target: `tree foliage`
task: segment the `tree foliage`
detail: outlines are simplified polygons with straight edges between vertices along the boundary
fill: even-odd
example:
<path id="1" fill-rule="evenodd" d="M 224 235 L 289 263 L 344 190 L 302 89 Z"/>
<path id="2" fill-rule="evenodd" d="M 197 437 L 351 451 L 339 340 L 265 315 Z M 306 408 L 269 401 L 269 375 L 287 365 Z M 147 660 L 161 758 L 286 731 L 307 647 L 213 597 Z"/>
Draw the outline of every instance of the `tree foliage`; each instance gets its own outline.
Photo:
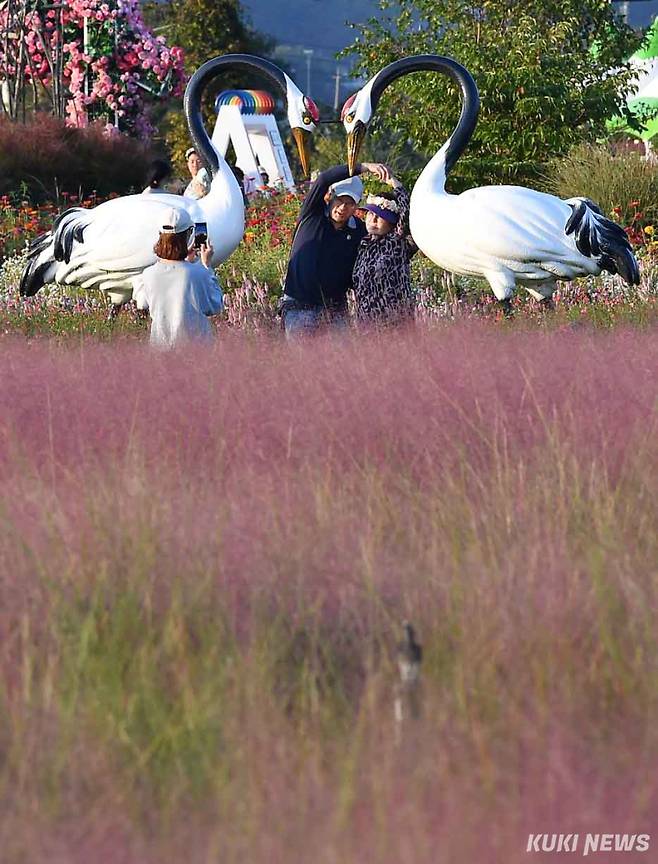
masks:
<path id="1" fill-rule="evenodd" d="M 451 178 L 453 188 L 492 182 L 536 182 L 546 162 L 579 142 L 595 140 L 605 134 L 605 119 L 625 111 L 625 97 L 634 77 L 626 61 L 643 39 L 624 23 L 608 0 L 544 0 L 530 4 L 525 0 L 396 0 L 379 0 L 383 16 L 353 27 L 360 32 L 346 53 L 358 56 L 356 73 L 369 77 L 388 63 L 405 56 L 431 52 L 451 56 L 466 66 L 476 81 L 481 97 L 480 120 L 470 145 L 458 162 Z M 429 155 L 436 151 L 453 129 L 460 111 L 460 95 L 448 78 L 432 73 L 418 73 L 399 80 L 386 93 L 378 110 L 378 124 Z"/>
<path id="2" fill-rule="evenodd" d="M 192 74 L 198 67 L 211 58 L 222 54 L 243 52 L 259 54 L 266 53 L 271 46 L 268 38 L 259 33 L 251 27 L 240 0 L 177 0 L 164 7 L 159 3 L 163 16 L 163 22 L 169 41 L 182 47 L 185 53 L 185 66 L 188 74 Z"/>
<path id="3" fill-rule="evenodd" d="M 263 56 L 273 47 L 269 39 L 252 28 L 240 0 L 172 0 L 166 4 L 159 2 L 149 4 L 147 14 L 149 22 L 158 29 L 166 33 L 167 40 L 183 48 L 187 75 L 191 75 L 204 63 L 213 57 L 231 53 L 250 53 Z M 178 106 L 174 106 L 159 118 L 164 137 L 176 170 L 183 176 L 187 176 L 184 155 L 185 150 L 191 143 L 185 118 Z M 205 94 L 202 108 L 207 124 L 211 129 L 215 116 L 213 104 L 215 95 L 221 90 L 244 86 L 255 86 L 251 84 L 245 85 L 244 77 L 227 73 L 212 83 Z"/>

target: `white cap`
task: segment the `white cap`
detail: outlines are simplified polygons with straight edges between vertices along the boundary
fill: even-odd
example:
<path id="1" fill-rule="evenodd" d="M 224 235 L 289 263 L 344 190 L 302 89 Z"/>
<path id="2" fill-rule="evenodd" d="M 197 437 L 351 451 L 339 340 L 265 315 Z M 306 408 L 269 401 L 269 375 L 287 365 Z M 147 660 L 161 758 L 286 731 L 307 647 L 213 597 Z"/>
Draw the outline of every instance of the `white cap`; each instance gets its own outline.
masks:
<path id="1" fill-rule="evenodd" d="M 332 184 L 329 189 L 333 196 L 349 195 L 358 204 L 360 200 L 363 192 L 363 184 L 359 176 L 352 177 Z"/>
<path id="2" fill-rule="evenodd" d="M 171 208 L 168 212 L 163 222 L 160 231 L 165 234 L 176 234 L 181 233 L 193 227 L 193 221 L 186 210 L 175 208 Z"/>

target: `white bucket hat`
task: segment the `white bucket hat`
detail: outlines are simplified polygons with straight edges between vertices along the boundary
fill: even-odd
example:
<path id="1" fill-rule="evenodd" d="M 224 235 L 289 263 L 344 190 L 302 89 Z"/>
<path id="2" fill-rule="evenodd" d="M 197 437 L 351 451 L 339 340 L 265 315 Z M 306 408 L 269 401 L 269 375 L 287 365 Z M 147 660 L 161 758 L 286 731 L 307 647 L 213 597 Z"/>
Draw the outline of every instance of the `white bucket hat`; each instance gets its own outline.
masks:
<path id="1" fill-rule="evenodd" d="M 193 227 L 193 221 L 186 210 L 175 208 L 171 208 L 168 212 L 160 230 L 164 234 L 177 234 L 188 230 Z"/>
<path id="2" fill-rule="evenodd" d="M 332 184 L 329 188 L 332 196 L 336 196 L 349 195 L 358 205 L 363 193 L 363 184 L 361 179 L 357 175 L 352 177 Z"/>

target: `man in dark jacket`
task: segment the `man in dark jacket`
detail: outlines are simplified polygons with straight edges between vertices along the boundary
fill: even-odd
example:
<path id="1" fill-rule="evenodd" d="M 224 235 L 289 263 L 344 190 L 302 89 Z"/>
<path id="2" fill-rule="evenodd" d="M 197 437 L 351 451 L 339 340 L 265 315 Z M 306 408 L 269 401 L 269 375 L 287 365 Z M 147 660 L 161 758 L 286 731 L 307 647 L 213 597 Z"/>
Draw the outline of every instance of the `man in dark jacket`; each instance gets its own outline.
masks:
<path id="1" fill-rule="evenodd" d="M 366 235 L 364 223 L 354 216 L 364 187 L 359 177 L 349 177 L 348 166 L 337 166 L 321 173 L 310 188 L 301 209 L 292 245 L 281 308 L 286 336 L 316 331 L 322 324 L 346 326 L 347 293 L 352 287 L 352 273 L 360 241 Z M 357 174 L 370 173 L 385 181 L 389 178 L 388 168 L 378 163 L 360 163 L 356 169 Z M 327 192 L 330 196 L 326 203 Z"/>

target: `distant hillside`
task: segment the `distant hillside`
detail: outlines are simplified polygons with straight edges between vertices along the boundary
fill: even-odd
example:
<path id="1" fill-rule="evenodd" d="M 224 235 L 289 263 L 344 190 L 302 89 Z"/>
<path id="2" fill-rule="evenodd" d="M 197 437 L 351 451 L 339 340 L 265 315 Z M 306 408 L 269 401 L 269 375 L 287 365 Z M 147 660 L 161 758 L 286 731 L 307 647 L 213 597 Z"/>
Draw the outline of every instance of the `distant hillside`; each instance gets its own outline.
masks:
<path id="1" fill-rule="evenodd" d="M 355 32 L 346 25 L 347 21 L 362 22 L 379 12 L 377 0 L 241 0 L 256 30 L 273 37 L 277 45 L 274 55 L 282 60 L 299 85 L 317 101 L 332 104 L 336 97 L 336 74 L 340 74 L 338 85 L 339 103 L 356 88 L 347 76 L 351 64 L 349 60 L 336 61 L 335 54 L 354 40 Z"/>
<path id="2" fill-rule="evenodd" d="M 645 27 L 649 25 L 658 14 L 658 0 L 641 0 L 641 2 L 616 2 L 615 5 L 621 13 L 625 15 L 629 24 L 634 27 Z"/>
<path id="3" fill-rule="evenodd" d="M 243 0 L 243 5 L 250 15 L 256 29 L 273 36 L 277 42 L 288 44 L 302 44 L 308 48 L 328 49 L 334 52 L 344 47 L 352 41 L 353 31 L 344 25 L 346 21 L 364 21 L 376 12 L 378 7 L 376 0 Z"/>
<path id="4" fill-rule="evenodd" d="M 279 42 L 289 44 L 303 44 L 309 48 L 322 48 L 338 51 L 351 41 L 353 32 L 345 25 L 345 21 L 360 22 L 379 12 L 377 0 L 242 0 L 243 6 L 247 9 L 256 28 L 271 35 Z M 641 0 L 637 2 L 619 2 L 615 0 L 615 5 L 633 27 L 647 26 L 658 13 L 658 0 Z"/>
<path id="5" fill-rule="evenodd" d="M 354 89 L 354 82 L 350 82 L 346 76 L 350 67 L 350 60 L 335 61 L 335 54 L 354 40 L 355 33 L 345 22 L 362 22 L 381 13 L 377 0 L 241 0 L 255 28 L 273 37 L 278 45 L 275 55 L 283 60 L 299 85 L 304 88 L 317 100 L 332 104 L 335 98 L 336 73 L 340 72 L 339 85 L 339 102 Z M 658 13 L 658 0 L 643 0 L 639 2 L 620 2 L 612 0 L 633 27 L 647 26 Z"/>
<path id="6" fill-rule="evenodd" d="M 242 0 L 243 6 L 247 9 L 256 28 L 273 36 L 278 42 L 299 44 L 303 43 L 309 48 L 323 48 L 338 51 L 351 41 L 353 32 L 345 25 L 345 21 L 360 22 L 378 13 L 378 0 Z M 614 2 L 618 9 L 634 27 L 646 27 L 658 14 L 658 0 L 640 0 L 640 2 Z"/>

